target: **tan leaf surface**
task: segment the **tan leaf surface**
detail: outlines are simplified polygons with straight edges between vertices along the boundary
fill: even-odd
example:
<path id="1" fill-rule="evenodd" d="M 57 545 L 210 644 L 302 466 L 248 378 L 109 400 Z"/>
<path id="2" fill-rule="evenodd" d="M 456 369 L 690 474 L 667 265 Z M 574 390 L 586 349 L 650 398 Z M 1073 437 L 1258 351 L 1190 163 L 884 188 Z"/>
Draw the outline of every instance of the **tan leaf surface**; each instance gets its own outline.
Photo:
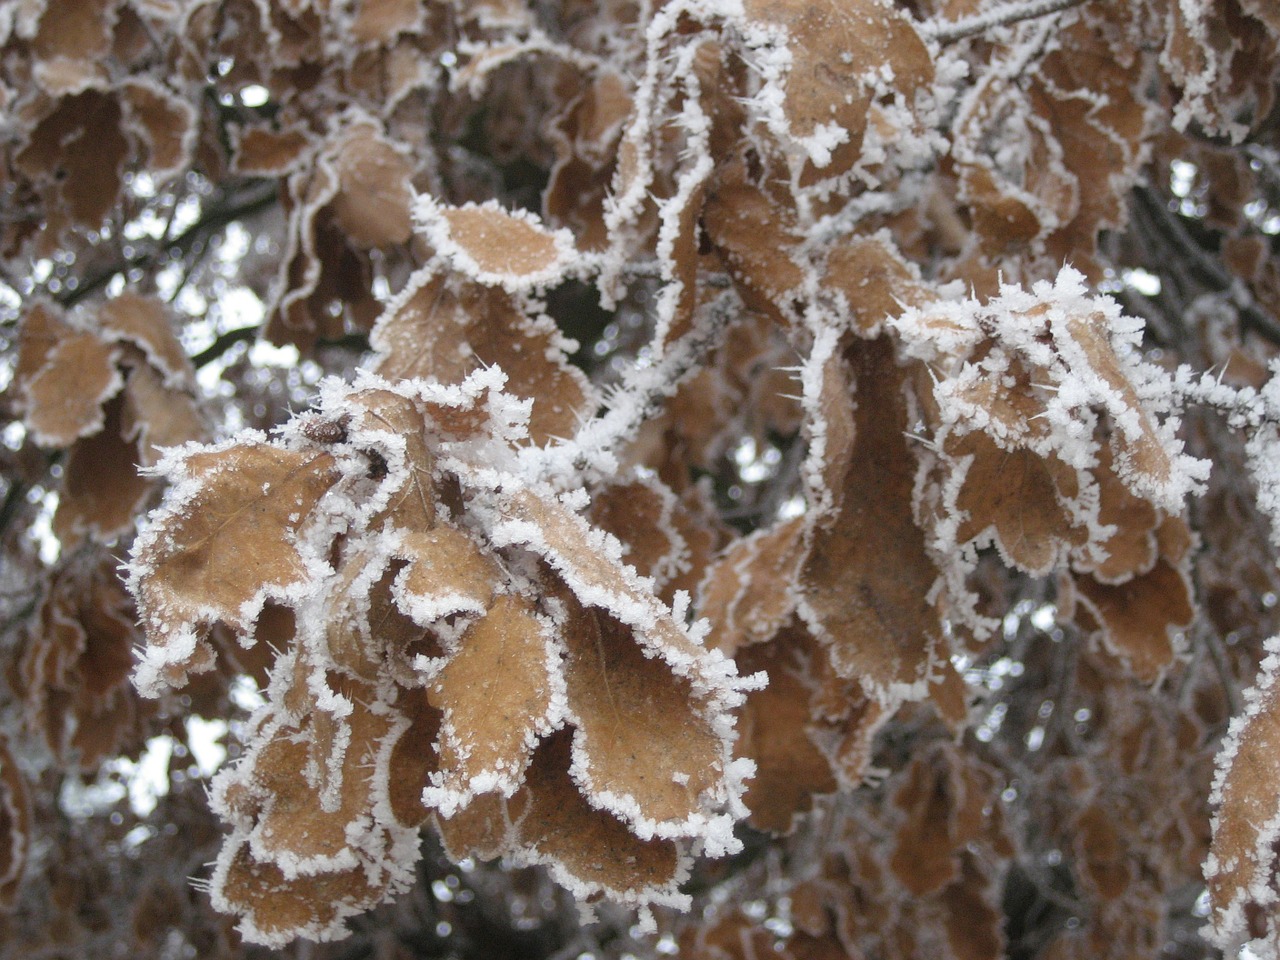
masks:
<path id="1" fill-rule="evenodd" d="M 413 172 L 411 162 L 370 124 L 354 124 L 348 128 L 344 139 L 337 148 L 334 163 L 339 179 L 339 190 L 333 201 L 333 211 L 339 227 L 360 248 L 384 247 L 407 242 L 412 232 L 410 209 L 412 197 L 410 182 Z"/>
<path id="2" fill-rule="evenodd" d="M 623 559 L 644 576 L 653 578 L 659 589 L 679 573 L 682 566 L 687 564 L 689 548 L 673 516 L 680 508 L 672 493 L 657 480 L 644 479 L 627 482 L 617 482 L 603 486 L 593 495 L 588 514 L 593 525 L 617 537 L 624 547 Z"/>
<path id="3" fill-rule="evenodd" d="M 305 581 L 308 574 L 292 538 L 336 479 L 331 455 L 298 452 L 262 443 L 246 443 L 191 454 L 182 461 L 181 475 L 197 487 L 190 497 L 166 510 L 138 548 L 136 564 L 150 572 L 139 589 L 140 614 L 156 639 L 171 631 L 189 630 L 221 619 L 244 635 L 250 631 L 258 606 L 268 593 L 278 594 Z"/>
<path id="4" fill-rule="evenodd" d="M 188 101 L 155 82 L 135 81 L 123 85 L 124 100 L 129 118 L 141 132 L 148 146 L 148 158 L 153 175 L 165 177 L 180 171 L 190 162 L 195 135 L 196 110 Z"/>
<path id="5" fill-rule="evenodd" d="M 567 772 L 571 761 L 573 731 L 569 727 L 542 741 L 533 758 L 524 788 L 515 800 L 528 802 L 528 811 L 518 825 L 520 842 L 535 853 L 539 861 L 551 864 L 554 874 L 580 888 L 637 893 L 644 889 L 667 887 L 682 879 L 679 853 L 675 844 L 667 840 L 639 840 L 619 820 L 589 804 Z"/>
<path id="6" fill-rule="evenodd" d="M 411 31 L 420 26 L 423 18 L 423 7 L 415 0 L 360 0 L 351 27 L 352 37 L 359 43 L 384 43 L 392 41 L 399 33 Z"/>
<path id="7" fill-rule="evenodd" d="M 1245 713 L 1232 721 L 1218 759 L 1212 801 L 1217 804 L 1210 855 L 1204 867 L 1213 912 L 1210 917 L 1216 945 L 1233 951 L 1250 938 L 1273 944 L 1280 935 L 1276 911 L 1280 888 L 1275 840 L 1280 819 L 1280 798 L 1274 786 L 1280 781 L 1280 690 L 1275 681 L 1280 660 L 1276 640 L 1267 641 L 1268 656 L 1264 661 L 1257 686 L 1247 694 Z"/>
<path id="8" fill-rule="evenodd" d="M 397 580 L 394 591 L 401 609 L 425 626 L 433 619 L 461 611 L 480 613 L 488 609 L 501 579 L 501 573 L 494 561 L 484 554 L 468 535 L 443 520 L 428 531 L 414 531 L 403 536 L 399 552 L 410 564 Z"/>
<path id="9" fill-rule="evenodd" d="M 754 645 L 740 651 L 735 659 L 742 674 L 766 671 L 770 681 L 766 689 L 749 694 L 739 722 L 740 737 L 735 747 L 736 752 L 755 761 L 757 769 L 744 798 L 753 827 L 776 834 L 787 835 L 794 829 L 796 815 L 812 810 L 814 794 L 834 793 L 838 787 L 829 762 L 809 737 L 812 691 L 803 678 L 806 668 L 805 655 L 786 633 L 769 643 Z"/>
<path id="10" fill-rule="evenodd" d="M 555 235 L 530 218 L 517 216 L 495 205 L 469 206 L 440 208 L 439 216 L 446 226 L 448 239 L 482 274 L 519 279 L 524 277 L 551 274 L 559 266 L 566 253 Z"/>
<path id="11" fill-rule="evenodd" d="M 547 630 L 534 615 L 533 605 L 524 598 L 505 594 L 495 600 L 487 613 L 462 636 L 458 653 L 452 657 L 428 688 L 430 704 L 443 712 L 444 730 L 439 763 L 445 789 L 480 793 L 492 784 L 507 796 L 514 792 L 527 766 L 538 735 L 550 731 L 555 658 Z"/>
<path id="12" fill-rule="evenodd" d="M 601 539 L 601 535 L 563 505 L 529 490 L 522 490 L 509 495 L 507 506 L 511 516 L 519 522 L 533 524 L 540 537 L 538 542 L 529 541 L 529 547 L 543 556 L 564 579 L 569 588 L 583 601 L 613 610 L 630 609 L 637 620 L 647 621 L 640 640 L 648 649 L 698 663 L 706 653 L 683 632 L 653 595 L 626 573 L 624 568 L 610 556 Z"/>
<path id="13" fill-rule="evenodd" d="M 657 656 L 646 656 L 629 629 L 602 611 L 578 608 L 567 598 L 572 612 L 563 632 L 568 655 L 564 666 L 569 708 L 580 731 L 573 750 L 590 783 L 589 794 L 633 798 L 644 818 L 661 823 L 681 823 L 703 809 L 702 796 L 714 790 L 723 775 L 719 737 L 704 716 L 688 680 L 673 675 L 670 666 Z"/>
<path id="14" fill-rule="evenodd" d="M 572 437 L 591 398 L 585 377 L 564 358 L 556 331 L 527 317 L 514 298 L 503 290 L 487 288 L 458 278 L 420 274 L 381 319 L 370 337 L 378 356 L 376 372 L 389 379 L 416 377 L 434 378 L 443 383 L 459 383 L 473 370 L 497 365 L 507 374 L 507 391 L 533 400 L 530 431 L 536 442 L 544 443 L 554 437 Z"/>
<path id="15" fill-rule="evenodd" d="M 873 0 L 822 0 L 816 3 L 799 0 L 749 0 L 743 5 L 748 18 L 785 27 L 792 62 L 785 81 L 785 111 L 794 137 L 810 138 L 823 126 L 835 124 L 848 133 L 848 141 L 835 149 L 827 174 L 843 173 L 856 161 L 861 149 L 874 87 L 865 80 L 881 68 L 889 68 L 909 102 L 916 90 L 933 82 L 933 67 L 929 52 L 908 17 L 889 4 Z"/>
<path id="16" fill-rule="evenodd" d="M 925 551 L 924 536 L 913 519 L 914 462 L 906 437 L 907 423 L 901 378 L 887 340 L 854 342 L 846 353 L 855 385 L 855 427 L 852 460 L 845 476 L 840 511 L 829 526 L 816 529 L 801 577 L 805 608 L 840 675 L 858 678 L 870 696 L 884 701 L 893 690 L 918 685 L 923 681 L 941 633 L 938 615 L 926 598 L 938 574 Z"/>
<path id="17" fill-rule="evenodd" d="M 748 307 L 768 314 L 781 322 L 787 322 L 786 311 L 778 305 L 786 305 L 788 292 L 800 288 L 804 279 L 803 271 L 792 255 L 798 243 L 791 213 L 746 179 L 745 172 L 737 167 L 729 167 L 712 186 L 703 209 L 702 221 L 708 237 L 726 266 L 743 287 Z"/>
<path id="18" fill-rule="evenodd" d="M 72 334 L 61 340 L 49 351 L 45 365 L 26 382 L 27 425 L 39 442 L 47 446 L 67 447 L 78 438 L 89 436 L 104 428 L 103 404 L 119 390 L 124 382 L 116 366 L 120 351 L 89 332 Z"/>

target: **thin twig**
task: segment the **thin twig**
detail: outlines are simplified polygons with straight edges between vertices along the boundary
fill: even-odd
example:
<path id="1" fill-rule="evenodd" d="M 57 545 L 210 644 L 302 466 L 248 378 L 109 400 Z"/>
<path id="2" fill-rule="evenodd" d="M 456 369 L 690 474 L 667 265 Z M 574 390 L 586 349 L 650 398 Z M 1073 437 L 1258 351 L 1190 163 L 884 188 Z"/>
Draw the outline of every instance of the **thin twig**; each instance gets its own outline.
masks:
<path id="1" fill-rule="evenodd" d="M 1022 3 L 1013 3 L 956 21 L 927 21 L 919 26 L 920 32 L 944 45 L 981 33 L 993 28 L 1057 13 L 1082 4 L 1085 0 L 1030 0 Z"/>
<path id="2" fill-rule="evenodd" d="M 131 269 L 152 267 L 167 252 L 174 252 L 178 255 L 186 255 L 202 240 L 233 222 L 268 208 L 278 201 L 279 188 L 275 181 L 254 182 L 253 187 L 233 196 L 226 204 L 211 207 L 204 217 L 171 242 L 155 246 L 130 258 L 119 260 L 84 280 L 76 289 L 67 291 L 57 298 L 62 307 L 71 307 L 104 287 L 118 274 L 127 274 Z"/>

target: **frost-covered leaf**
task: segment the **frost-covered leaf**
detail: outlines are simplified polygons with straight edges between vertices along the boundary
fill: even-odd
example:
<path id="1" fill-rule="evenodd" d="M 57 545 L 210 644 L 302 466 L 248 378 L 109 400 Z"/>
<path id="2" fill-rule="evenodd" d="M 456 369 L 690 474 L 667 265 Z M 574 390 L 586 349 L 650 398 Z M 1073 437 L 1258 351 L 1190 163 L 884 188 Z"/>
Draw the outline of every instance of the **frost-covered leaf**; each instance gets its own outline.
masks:
<path id="1" fill-rule="evenodd" d="M 784 97 L 781 106 L 782 118 L 769 118 L 800 146 L 825 177 L 844 173 L 858 159 L 867 125 L 868 109 L 882 89 L 883 78 L 891 78 L 909 105 L 917 92 L 933 80 L 933 65 L 928 49 L 907 16 L 880 0 L 801 2 L 794 0 L 748 0 L 743 10 L 752 25 L 783 28 L 788 57 L 777 65 L 767 61 L 764 70 L 779 70 Z"/>
<path id="2" fill-rule="evenodd" d="M 98 433 L 103 427 L 103 404 L 119 391 L 124 382 L 116 367 L 119 351 L 90 332 L 78 332 L 60 340 L 48 353 L 44 365 L 24 384 L 28 426 L 39 441 L 50 446 L 66 447 L 78 438 Z"/>
<path id="3" fill-rule="evenodd" d="M 459 640 L 459 650 L 428 686 L 430 704 L 443 712 L 439 787 L 461 797 L 495 790 L 509 797 L 521 782 L 538 738 L 549 733 L 555 720 L 556 694 L 564 689 L 559 673 L 559 654 L 548 627 L 535 616 L 533 604 L 519 596 L 498 597 L 487 611 Z"/>
<path id="4" fill-rule="evenodd" d="M 1275 786 L 1280 777 L 1280 711 L 1277 707 L 1277 670 L 1280 666 L 1280 643 L 1271 638 L 1256 686 L 1246 693 L 1244 714 L 1233 718 L 1217 761 L 1212 800 L 1216 805 L 1212 846 L 1204 868 L 1211 903 L 1210 934 L 1215 945 L 1227 952 L 1234 952 L 1247 943 L 1259 956 L 1272 957 L 1279 934 L 1276 919 L 1280 895 L 1276 846 L 1277 828 L 1280 823 L 1280 803 Z"/>
<path id="5" fill-rule="evenodd" d="M 426 195 L 419 199 L 415 213 L 437 253 L 447 258 L 452 267 L 479 283 L 513 291 L 548 285 L 559 280 L 576 257 L 572 238 L 567 231 L 550 231 L 530 214 L 505 210 L 496 204 L 453 206 L 441 205 Z"/>
<path id="6" fill-rule="evenodd" d="M 743 800 L 750 812 L 749 822 L 758 829 L 785 835 L 794 829 L 796 816 L 813 808 L 813 795 L 835 792 L 838 786 L 828 759 L 815 744 L 809 732 L 813 721 L 813 690 L 808 675 L 810 658 L 826 656 L 815 644 L 807 652 L 793 633 L 784 633 L 767 644 L 757 644 L 739 652 L 736 659 L 741 672 L 765 671 L 770 679 L 766 689 L 749 693 L 740 722 L 739 755 L 752 758 L 758 769 Z"/>
<path id="7" fill-rule="evenodd" d="M 157 693 L 163 683 L 181 683 L 200 646 L 199 632 L 220 620 L 246 636 L 267 598 L 285 599 L 291 590 L 305 585 L 315 573 L 301 555 L 294 540 L 317 503 L 337 479 L 330 454 L 298 452 L 256 439 L 174 454 L 160 465 L 174 486 L 166 503 L 135 545 L 131 576 L 139 602 L 139 614 L 147 626 L 153 647 L 140 669 L 138 683 L 145 693 Z"/>
<path id="8" fill-rule="evenodd" d="M 471 371 L 490 366 L 500 366 L 507 376 L 507 389 L 515 395 L 532 399 L 531 432 L 539 442 L 573 435 L 592 396 L 584 377 L 564 359 L 565 343 L 548 319 L 529 317 L 513 295 L 426 269 L 417 273 L 389 306 L 370 337 L 379 357 L 375 372 L 390 379 L 417 377 L 433 378 L 445 383 L 460 383 Z"/>
<path id="9" fill-rule="evenodd" d="M 938 613 L 928 599 L 938 572 L 926 552 L 924 534 L 913 519 L 914 463 L 906 433 L 908 422 L 901 378 L 887 340 L 853 342 L 843 355 L 836 353 L 829 362 L 849 365 L 854 387 L 854 423 L 852 452 L 839 490 L 838 511 L 831 520 L 815 529 L 801 576 L 803 616 L 829 652 L 839 674 L 858 679 L 871 697 L 884 701 L 925 690 L 925 681 L 943 634 Z"/>
<path id="10" fill-rule="evenodd" d="M 796 583 L 805 554 L 804 537 L 806 526 L 804 518 L 793 518 L 752 534 L 733 543 L 712 569 L 702 587 L 699 613 L 713 624 L 711 638 L 716 647 L 731 653 L 748 644 L 768 640 L 782 627 L 795 611 L 797 602 Z"/>
<path id="11" fill-rule="evenodd" d="M 413 166 L 402 151 L 379 133 L 376 123 L 351 123 L 332 153 L 332 162 L 337 174 L 337 193 L 333 200 L 333 209 L 338 225 L 359 248 L 382 247 L 407 241 L 411 234 L 411 179 Z"/>

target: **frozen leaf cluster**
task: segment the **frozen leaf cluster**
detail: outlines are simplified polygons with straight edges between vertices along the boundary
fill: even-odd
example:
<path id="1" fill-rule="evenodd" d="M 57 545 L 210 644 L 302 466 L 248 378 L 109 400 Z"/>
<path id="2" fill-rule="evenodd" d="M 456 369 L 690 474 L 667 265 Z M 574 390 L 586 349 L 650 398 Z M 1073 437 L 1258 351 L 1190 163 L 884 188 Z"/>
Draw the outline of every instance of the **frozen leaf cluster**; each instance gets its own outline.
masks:
<path id="1" fill-rule="evenodd" d="M 317 409 L 288 424 L 280 437 L 244 436 L 216 446 L 178 448 L 159 464 L 170 491 L 136 544 L 130 576 L 149 641 L 136 678 L 142 692 L 153 696 L 212 666 L 211 627 L 223 623 L 245 646 L 268 644 L 279 650 L 245 756 L 213 782 L 213 808 L 231 825 L 211 881 L 215 905 L 242 915 L 246 937 L 279 945 L 300 934 L 324 940 L 343 931 L 342 921 L 408 886 L 418 854 L 417 828 L 432 816 L 452 856 L 508 854 L 522 862 L 549 864 L 555 877 L 585 900 L 600 895 L 633 904 L 679 903 L 691 845 L 716 856 L 739 848 L 731 831 L 748 765 L 731 757 L 733 710 L 743 687 L 730 661 L 705 646 L 620 553 L 620 544 L 579 515 L 579 497 L 527 482 L 518 448 L 529 440 L 529 407 L 503 391 L 503 374 L 495 368 L 468 375 L 458 386 L 365 376 L 350 387 L 332 382 Z"/>
<path id="2" fill-rule="evenodd" d="M 1280 257 L 1280 21 L 1268 0 L 674 0 L 662 4 L 560 0 L 16 0 L 0 8 L 0 939 L 28 955 L 255 956 L 260 944 L 289 956 L 341 957 L 340 948 L 294 943 L 351 936 L 369 955 L 680 955 L 691 957 L 1198 957 L 1213 949 L 1277 956 L 1274 681 L 1280 625 Z"/>

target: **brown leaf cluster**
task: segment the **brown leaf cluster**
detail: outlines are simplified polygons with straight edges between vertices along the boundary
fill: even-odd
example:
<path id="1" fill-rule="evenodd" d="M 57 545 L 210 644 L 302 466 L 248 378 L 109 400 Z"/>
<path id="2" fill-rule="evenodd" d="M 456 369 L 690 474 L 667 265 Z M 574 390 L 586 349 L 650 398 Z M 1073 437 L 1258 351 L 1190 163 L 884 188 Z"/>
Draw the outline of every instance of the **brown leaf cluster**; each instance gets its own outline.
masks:
<path id="1" fill-rule="evenodd" d="M 640 909 L 664 940 L 600 933 L 600 956 L 676 950 L 690 957 L 1130 957 L 1279 951 L 1273 740 L 1278 520 L 1280 285 L 1279 19 L 1267 0 L 1042 4 L 969 0 L 680 0 L 674 3 L 357 0 L 24 0 L 0 7 L 0 416 L 0 934 L 31 954 L 241 955 L 240 937 L 276 948 L 355 933 L 371 956 L 401 956 L 422 930 L 454 930 L 442 954 L 496 956 L 510 945 L 465 941 L 464 909 L 417 879 L 452 860 L 524 931 L 569 903 Z M 74 806 L 158 743 L 171 743 L 170 794 L 150 820 L 119 800 L 85 817 Z M 182 759 L 193 717 L 234 719 L 209 808 Z M 470 865 L 502 857 L 507 868 L 541 866 L 567 895 L 526 874 Z M 176 882 L 213 858 L 208 899 Z"/>

